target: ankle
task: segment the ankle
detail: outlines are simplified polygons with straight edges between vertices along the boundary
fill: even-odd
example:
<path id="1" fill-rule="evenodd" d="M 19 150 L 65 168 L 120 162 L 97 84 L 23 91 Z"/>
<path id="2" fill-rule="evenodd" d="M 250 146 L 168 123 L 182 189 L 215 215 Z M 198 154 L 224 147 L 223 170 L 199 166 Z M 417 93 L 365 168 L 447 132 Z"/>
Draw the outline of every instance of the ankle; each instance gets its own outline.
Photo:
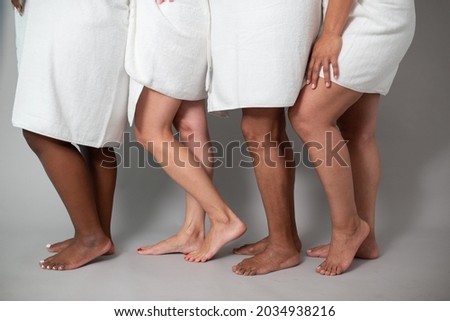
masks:
<path id="1" fill-rule="evenodd" d="M 363 224 L 367 224 L 367 223 L 358 217 L 356 217 L 343 222 L 338 223 L 340 224 L 333 224 L 333 233 L 346 234 L 353 234 L 359 230 L 362 226 Z"/>
<path id="2" fill-rule="evenodd" d="M 201 227 L 189 225 L 187 226 L 183 226 L 181 230 L 180 230 L 178 234 L 181 236 L 186 236 L 189 238 L 193 238 L 195 239 L 204 237 L 204 227 Z"/>

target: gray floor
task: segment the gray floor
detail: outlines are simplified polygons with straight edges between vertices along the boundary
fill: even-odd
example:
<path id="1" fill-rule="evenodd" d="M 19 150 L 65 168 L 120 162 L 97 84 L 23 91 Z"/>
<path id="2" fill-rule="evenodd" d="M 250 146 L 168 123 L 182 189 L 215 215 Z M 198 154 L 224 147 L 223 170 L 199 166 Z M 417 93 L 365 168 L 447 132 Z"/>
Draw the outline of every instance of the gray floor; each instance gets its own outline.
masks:
<path id="1" fill-rule="evenodd" d="M 297 267 L 264 276 L 248 278 L 234 275 L 230 267 L 243 258 L 230 254 L 232 246 L 262 238 L 266 233 L 263 212 L 252 172 L 241 168 L 220 168 L 216 171 L 215 182 L 224 197 L 250 227 L 245 236 L 222 250 L 216 259 L 204 264 L 185 263 L 181 255 L 169 255 L 157 257 L 141 257 L 134 252 L 137 247 L 157 241 L 175 232 L 181 223 L 184 203 L 182 191 L 173 184 L 160 169 L 137 168 L 136 155 L 132 156 L 131 168 L 120 167 L 113 223 L 117 255 L 103 258 L 78 270 L 61 272 L 42 271 L 36 262 L 47 256 L 45 244 L 63 239 L 73 234 L 63 207 L 36 158 L 25 144 L 19 131 L 11 127 L 10 120 L 16 77 L 14 54 L 13 25 L 7 1 L 0 4 L 1 82 L 0 137 L 2 145 L 0 155 L 0 300 L 450 300 L 449 246 L 450 242 L 450 145 L 449 140 L 450 101 L 449 46 L 440 39 L 447 39 L 448 25 L 445 18 L 450 10 L 450 5 L 446 0 L 436 7 L 417 0 L 418 22 L 416 39 L 401 68 L 391 93 L 383 99 L 380 109 L 378 138 L 383 165 L 383 176 L 378 199 L 377 226 L 382 256 L 374 261 L 356 261 L 349 272 L 339 277 L 329 278 L 317 275 L 313 270 L 320 260 L 304 257 L 302 263 Z M 296 202 L 298 226 L 305 248 L 328 240 L 329 227 L 325 199 L 315 173 L 304 166 L 297 170 Z M 239 113 L 234 113 L 229 120 L 209 118 L 212 138 L 224 142 L 241 138 L 239 131 Z M 297 151 L 301 149 L 298 140 L 294 140 Z"/>

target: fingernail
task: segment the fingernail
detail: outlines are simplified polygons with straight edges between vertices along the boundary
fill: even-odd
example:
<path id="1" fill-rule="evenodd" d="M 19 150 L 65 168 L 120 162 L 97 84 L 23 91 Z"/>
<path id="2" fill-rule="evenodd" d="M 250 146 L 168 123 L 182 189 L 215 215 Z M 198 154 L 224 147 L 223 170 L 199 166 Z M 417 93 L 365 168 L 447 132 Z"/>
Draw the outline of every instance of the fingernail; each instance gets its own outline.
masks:
<path id="1" fill-rule="evenodd" d="M 46 247 L 46 248 L 50 248 L 51 246 L 51 244 L 47 244 Z"/>
<path id="2" fill-rule="evenodd" d="M 313 88 L 311 89 L 313 89 L 317 88 L 316 87 L 315 83 L 314 85 L 313 83 L 311 87 Z"/>
<path id="3" fill-rule="evenodd" d="M 326 82 L 326 87 L 330 87 L 331 85 L 331 83 L 330 82 Z"/>
<path id="4" fill-rule="evenodd" d="M 306 85 L 309 85 L 311 82 L 312 81 L 308 80 L 306 81 Z"/>
<path id="5" fill-rule="evenodd" d="M 137 250 L 138 252 L 142 251 L 142 248 L 138 248 Z"/>
<path id="6" fill-rule="evenodd" d="M 312 250 L 308 249 L 307 251 L 308 253 L 312 252 Z"/>

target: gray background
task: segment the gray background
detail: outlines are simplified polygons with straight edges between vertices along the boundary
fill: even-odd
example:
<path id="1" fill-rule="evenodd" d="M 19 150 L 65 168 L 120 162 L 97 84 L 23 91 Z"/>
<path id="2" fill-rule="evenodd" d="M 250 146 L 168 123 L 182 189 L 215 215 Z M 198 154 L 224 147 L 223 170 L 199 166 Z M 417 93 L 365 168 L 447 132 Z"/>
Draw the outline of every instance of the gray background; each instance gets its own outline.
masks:
<path id="1" fill-rule="evenodd" d="M 114 237 L 118 254 L 111 258 L 100 258 L 98 262 L 74 271 L 62 272 L 42 271 L 36 262 L 47 256 L 45 244 L 71 237 L 72 228 L 64 208 L 35 156 L 26 145 L 19 130 L 12 127 L 10 122 L 16 78 L 13 14 L 8 1 L 2 1 L 0 7 L 0 100 L 0 134 L 2 147 L 0 153 L 0 299 L 5 300 L 450 300 L 449 246 L 450 242 L 450 139 L 450 53 L 448 40 L 450 3 L 444 0 L 426 1 L 417 1 L 417 30 L 414 42 L 402 64 L 390 94 L 382 100 L 379 115 L 378 139 L 383 164 L 377 211 L 377 227 L 382 256 L 376 261 L 356 261 L 349 273 L 333 278 L 320 277 L 313 269 L 321 260 L 304 257 L 300 266 L 264 276 L 250 278 L 233 275 L 230 267 L 243 258 L 230 254 L 233 246 L 261 238 L 266 234 L 264 215 L 252 170 L 219 168 L 215 175 L 215 181 L 221 193 L 248 225 L 248 231 L 244 237 L 223 249 L 215 260 L 205 264 L 187 264 L 179 254 L 156 257 L 141 257 L 134 253 L 137 247 L 155 242 L 177 231 L 182 222 L 184 205 L 183 193 L 160 169 L 137 168 L 135 154 L 132 168 L 120 168 L 113 222 Z M 297 171 L 296 208 L 299 231 L 305 248 L 328 240 L 329 226 L 326 201 L 314 171 L 301 166 Z M 234 112 L 229 120 L 208 117 L 212 138 L 223 143 L 242 138 L 239 130 L 240 112 Z M 290 129 L 297 151 L 301 151 L 301 145 Z"/>

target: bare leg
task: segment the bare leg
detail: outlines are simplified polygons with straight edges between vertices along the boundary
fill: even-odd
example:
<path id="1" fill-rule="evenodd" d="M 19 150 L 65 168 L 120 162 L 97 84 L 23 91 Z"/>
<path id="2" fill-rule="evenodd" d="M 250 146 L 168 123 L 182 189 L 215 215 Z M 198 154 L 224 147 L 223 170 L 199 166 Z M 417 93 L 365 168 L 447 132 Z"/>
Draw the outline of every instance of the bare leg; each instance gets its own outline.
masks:
<path id="1" fill-rule="evenodd" d="M 144 88 L 139 100 L 136 111 L 135 126 L 136 136 L 138 140 L 155 158 L 169 176 L 197 200 L 210 219 L 211 227 L 200 249 L 191 252 L 185 256 L 186 260 L 193 262 L 204 262 L 210 259 L 227 243 L 241 236 L 245 232 L 246 227 L 225 203 L 218 193 L 207 173 L 199 161 L 195 159 L 194 154 L 173 138 L 171 126 L 182 102 L 146 88 Z"/>
<path id="2" fill-rule="evenodd" d="M 376 198 L 380 177 L 380 162 L 375 138 L 376 122 L 376 118 L 380 96 L 377 94 L 365 94 L 339 118 L 338 123 L 339 128 L 344 139 L 348 141 L 348 146 L 352 167 L 353 182 L 355 191 L 355 198 L 357 210 L 360 217 L 369 224 L 370 228 L 369 236 L 365 239 L 356 253 L 356 257 L 364 259 L 376 259 L 379 255 L 379 249 L 375 235 L 375 210 Z M 325 258 L 328 254 L 329 248 L 329 244 L 325 244 L 308 250 L 307 255 L 315 257 L 320 257 Z"/>
<path id="3" fill-rule="evenodd" d="M 112 245 L 111 241 L 105 234 L 101 226 L 97 212 L 93 182 L 83 157 L 73 145 L 24 130 L 24 135 L 29 145 L 39 158 L 48 176 L 52 182 L 67 209 L 75 230 L 75 235 L 71 244 L 59 253 L 40 262 L 40 266 L 45 269 L 60 270 L 66 270 L 78 268 L 109 251 Z"/>
<path id="4" fill-rule="evenodd" d="M 116 182 L 117 168 L 115 153 L 112 148 L 96 148 L 81 146 L 80 148 L 85 159 L 92 178 L 94 183 L 96 204 L 99 218 L 102 228 L 107 237 L 112 240 L 111 231 L 111 222 L 113 206 L 113 201 Z M 47 246 L 49 252 L 58 253 L 64 249 L 72 243 L 74 239 L 70 237 L 70 239 Z M 110 250 L 104 254 L 109 255 L 114 254 L 114 245 L 112 245 Z"/>
<path id="5" fill-rule="evenodd" d="M 330 209 L 332 224 L 332 234 L 329 252 L 326 260 L 318 266 L 317 272 L 323 275 L 337 275 L 346 271 L 350 266 L 359 248 L 368 235 L 370 229 L 368 224 L 358 216 L 354 192 L 352 171 L 349 152 L 342 136 L 337 127 L 337 121 L 349 107 L 361 98 L 362 94 L 346 89 L 335 84 L 330 88 L 326 88 L 321 78 L 319 86 L 316 90 L 312 90 L 310 86 L 304 87 L 295 106 L 290 109 L 289 114 L 293 127 L 308 148 L 309 154 L 316 166 L 316 170 L 326 193 Z"/>
<path id="6" fill-rule="evenodd" d="M 211 178 L 213 174 L 212 161 L 212 155 L 209 148 L 210 142 L 204 106 L 204 101 L 184 101 L 177 113 L 173 122 L 174 126 L 178 131 L 180 135 L 181 144 L 187 147 L 204 166 L 205 170 Z M 204 240 L 205 216 L 205 212 L 201 206 L 192 195 L 186 192 L 186 201 L 185 220 L 182 227 L 177 234 L 156 244 L 143 247 L 137 250 L 139 254 L 150 255 L 157 255 L 171 253 L 189 253 L 200 248 Z"/>
<path id="7" fill-rule="evenodd" d="M 292 163 L 293 157 L 293 152 L 285 130 L 285 120 L 284 109 L 276 108 L 253 108 L 243 110 L 242 129 L 250 153 L 252 154 L 257 182 L 261 195 L 267 218 L 269 235 L 255 247 L 260 247 L 259 251 L 251 258 L 246 259 L 232 267 L 235 273 L 241 275 L 257 275 L 264 274 L 298 265 L 300 261 L 299 251 L 302 246 L 296 229 L 293 193 L 294 189 L 295 169 Z"/>

